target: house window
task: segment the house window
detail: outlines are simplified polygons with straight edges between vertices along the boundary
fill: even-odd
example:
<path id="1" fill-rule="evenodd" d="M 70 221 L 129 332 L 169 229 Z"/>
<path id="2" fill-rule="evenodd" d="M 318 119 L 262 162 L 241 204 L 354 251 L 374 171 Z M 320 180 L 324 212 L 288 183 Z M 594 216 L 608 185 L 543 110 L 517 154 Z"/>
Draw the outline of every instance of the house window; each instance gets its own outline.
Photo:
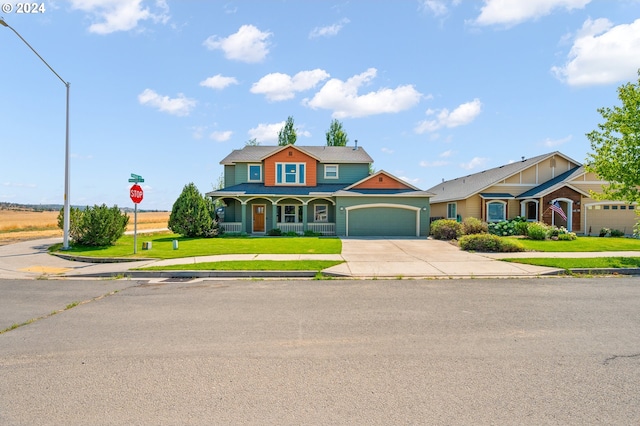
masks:
<path id="1" fill-rule="evenodd" d="M 305 163 L 276 163 L 276 180 L 277 184 L 290 185 L 294 185 L 305 184 Z"/>
<path id="2" fill-rule="evenodd" d="M 633 205 L 629 205 L 628 208 L 630 210 L 634 210 L 635 208 L 635 206 Z"/>
<path id="3" fill-rule="evenodd" d="M 324 204 L 319 204 L 314 206 L 314 222 L 328 222 L 328 205 Z"/>
<path id="4" fill-rule="evenodd" d="M 610 206 L 608 205 L 604 205 L 603 208 L 605 210 L 609 210 L 610 208 Z"/>
<path id="5" fill-rule="evenodd" d="M 456 219 L 457 217 L 457 203 L 448 203 L 447 206 L 447 218 L 450 219 Z"/>
<path id="6" fill-rule="evenodd" d="M 506 220 L 506 202 L 495 201 L 487 203 L 487 222 L 498 222 Z"/>
<path id="7" fill-rule="evenodd" d="M 248 167 L 248 181 L 251 182 L 261 182 L 262 180 L 262 165 L 260 164 L 250 164 Z"/>
<path id="8" fill-rule="evenodd" d="M 336 179 L 339 177 L 338 174 L 338 165 L 325 165 L 324 168 L 324 175 L 325 179 Z"/>
<path id="9" fill-rule="evenodd" d="M 285 205 L 281 206 L 277 206 L 277 215 L 280 222 L 289 223 L 297 223 L 302 222 L 302 211 L 301 206 L 297 205 Z"/>

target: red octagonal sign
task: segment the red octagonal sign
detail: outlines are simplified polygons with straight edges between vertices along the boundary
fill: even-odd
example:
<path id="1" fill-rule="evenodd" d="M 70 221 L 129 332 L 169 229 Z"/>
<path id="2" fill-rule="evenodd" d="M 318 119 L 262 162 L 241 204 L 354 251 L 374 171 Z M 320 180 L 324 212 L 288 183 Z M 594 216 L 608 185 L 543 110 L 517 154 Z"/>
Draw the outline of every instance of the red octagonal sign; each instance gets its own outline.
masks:
<path id="1" fill-rule="evenodd" d="M 141 187 L 137 184 L 134 184 L 130 189 L 130 197 L 132 201 L 136 204 L 140 203 L 143 199 L 143 191 Z"/>

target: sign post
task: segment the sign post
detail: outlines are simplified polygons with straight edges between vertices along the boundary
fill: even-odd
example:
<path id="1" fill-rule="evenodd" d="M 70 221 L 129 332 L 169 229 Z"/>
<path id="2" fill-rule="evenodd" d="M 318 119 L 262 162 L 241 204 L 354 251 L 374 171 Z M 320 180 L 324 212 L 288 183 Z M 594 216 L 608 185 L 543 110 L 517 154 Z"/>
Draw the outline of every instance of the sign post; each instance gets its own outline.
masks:
<path id="1" fill-rule="evenodd" d="M 135 174 L 131 174 L 131 177 L 128 181 L 135 184 L 130 188 L 130 197 L 134 204 L 134 254 L 138 253 L 137 252 L 137 207 L 139 203 L 143 200 L 143 192 L 142 188 L 137 184 L 145 181 L 141 176 Z"/>

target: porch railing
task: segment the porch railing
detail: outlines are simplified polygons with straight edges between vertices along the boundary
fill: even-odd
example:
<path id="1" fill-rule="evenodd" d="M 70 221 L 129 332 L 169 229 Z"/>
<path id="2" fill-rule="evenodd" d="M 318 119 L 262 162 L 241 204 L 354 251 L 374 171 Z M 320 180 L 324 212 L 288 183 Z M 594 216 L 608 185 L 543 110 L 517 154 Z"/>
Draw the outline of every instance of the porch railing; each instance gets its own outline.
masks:
<path id="1" fill-rule="evenodd" d="M 316 232 L 320 233 L 323 235 L 335 235 L 335 223 L 317 223 L 307 223 L 307 229 Z M 275 225 L 283 232 L 295 232 L 299 234 L 303 234 L 304 230 L 302 223 L 285 223 L 279 222 Z"/>
<path id="2" fill-rule="evenodd" d="M 224 228 L 224 232 L 227 233 L 241 233 L 242 231 L 242 223 L 240 222 L 222 222 L 218 223 Z"/>

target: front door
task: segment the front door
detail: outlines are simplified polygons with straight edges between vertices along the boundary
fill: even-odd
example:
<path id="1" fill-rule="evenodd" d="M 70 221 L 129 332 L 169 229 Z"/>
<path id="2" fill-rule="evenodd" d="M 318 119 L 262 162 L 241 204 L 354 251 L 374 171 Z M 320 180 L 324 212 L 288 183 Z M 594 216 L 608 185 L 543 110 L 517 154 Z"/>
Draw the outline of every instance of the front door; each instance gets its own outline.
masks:
<path id="1" fill-rule="evenodd" d="M 253 231 L 251 232 L 265 232 L 265 205 L 253 205 L 252 209 L 253 215 L 252 213 Z"/>

